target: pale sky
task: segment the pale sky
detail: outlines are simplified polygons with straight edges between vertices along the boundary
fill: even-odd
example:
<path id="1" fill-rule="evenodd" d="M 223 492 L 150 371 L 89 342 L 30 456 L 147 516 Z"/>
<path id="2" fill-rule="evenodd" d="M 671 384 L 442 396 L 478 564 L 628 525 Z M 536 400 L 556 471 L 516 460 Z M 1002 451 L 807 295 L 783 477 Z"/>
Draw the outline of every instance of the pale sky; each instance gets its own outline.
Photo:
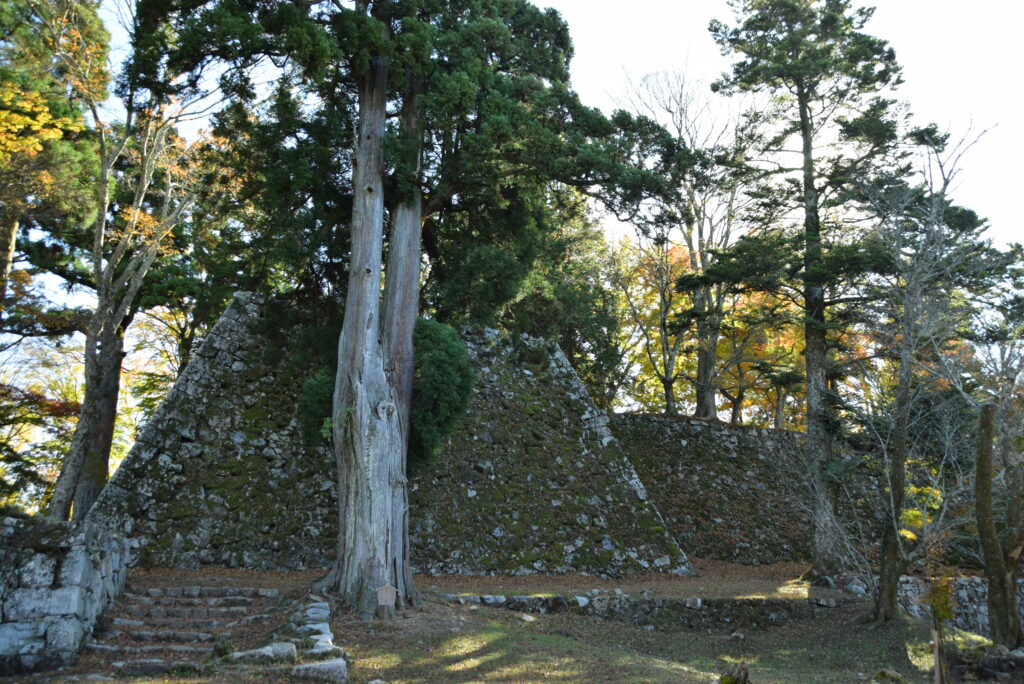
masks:
<path id="1" fill-rule="evenodd" d="M 903 69 L 904 84 L 896 95 L 909 103 L 918 123 L 934 122 L 957 137 L 990 129 L 965 157 L 953 199 L 990 219 L 992 237 L 999 241 L 1024 241 L 1024 225 L 1016 210 L 1024 195 L 1019 166 L 1024 163 L 1024 97 L 1021 93 L 1022 74 L 1021 33 L 1024 22 L 1024 1 L 1010 0 L 877 0 L 875 14 L 864 30 L 890 42 Z M 679 71 L 709 83 L 728 67 L 729 59 L 721 56 L 707 29 L 711 18 L 736 23 L 726 0 L 631 0 L 627 3 L 609 0 L 534 0 L 537 5 L 556 8 L 569 25 L 576 52 L 572 70 L 573 84 L 585 103 L 610 111 L 626 91 L 625 73 L 636 79 L 655 71 Z"/>

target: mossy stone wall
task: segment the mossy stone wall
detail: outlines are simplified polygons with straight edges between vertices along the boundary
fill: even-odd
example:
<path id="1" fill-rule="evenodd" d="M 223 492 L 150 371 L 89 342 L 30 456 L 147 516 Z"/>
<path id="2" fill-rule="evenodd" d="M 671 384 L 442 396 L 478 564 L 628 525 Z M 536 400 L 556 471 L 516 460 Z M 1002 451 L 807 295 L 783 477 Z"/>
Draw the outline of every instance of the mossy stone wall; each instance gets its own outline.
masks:
<path id="1" fill-rule="evenodd" d="M 692 571 L 632 466 L 607 428 L 607 417 L 595 406 L 558 346 L 486 331 L 465 334 L 477 377 L 471 409 L 440 455 L 435 467 L 410 481 L 413 564 L 422 572 L 514 573 L 577 571 L 608 575 L 647 570 L 684 573 Z M 281 361 L 284 352 L 260 331 L 264 306 L 252 295 L 240 294 L 211 331 L 102 494 L 90 517 L 106 526 L 127 532 L 142 564 L 171 567 L 210 565 L 264 569 L 295 569 L 328 565 L 337 547 L 336 469 L 328 449 L 307 445 L 300 434 L 297 406 L 303 377 Z"/>
<path id="2" fill-rule="evenodd" d="M 757 565 L 779 561 L 805 560 L 809 558 L 810 526 L 802 489 L 802 435 L 791 432 L 736 426 L 696 419 L 633 414 L 613 415 L 610 426 L 650 491 L 651 496 L 678 542 L 693 556 Z"/>
<path id="3" fill-rule="evenodd" d="M 413 480 L 410 487 L 412 547 L 417 567 L 429 573 L 514 574 L 583 572 L 610 576 L 649 571 L 688 573 L 692 570 L 634 469 L 607 426 L 607 416 L 597 408 L 559 347 L 540 340 L 511 337 L 492 329 L 463 335 L 478 373 L 471 408 L 431 471 Z"/>

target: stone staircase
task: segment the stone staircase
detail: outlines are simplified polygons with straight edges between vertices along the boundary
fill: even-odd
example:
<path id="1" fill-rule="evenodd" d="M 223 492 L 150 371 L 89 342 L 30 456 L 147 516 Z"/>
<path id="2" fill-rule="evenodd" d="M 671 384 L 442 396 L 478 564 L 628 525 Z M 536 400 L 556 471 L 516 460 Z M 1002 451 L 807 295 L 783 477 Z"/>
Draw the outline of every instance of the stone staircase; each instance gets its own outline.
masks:
<path id="1" fill-rule="evenodd" d="M 280 592 L 278 588 L 226 584 L 183 584 L 171 578 L 161 581 L 147 576 L 144 582 L 129 580 L 125 591 L 103 626 L 85 646 L 84 653 L 91 655 L 90 660 L 115 674 L 132 675 L 154 675 L 172 671 L 203 671 L 203 663 L 215 655 L 222 655 L 246 640 L 254 624 L 279 602 Z"/>

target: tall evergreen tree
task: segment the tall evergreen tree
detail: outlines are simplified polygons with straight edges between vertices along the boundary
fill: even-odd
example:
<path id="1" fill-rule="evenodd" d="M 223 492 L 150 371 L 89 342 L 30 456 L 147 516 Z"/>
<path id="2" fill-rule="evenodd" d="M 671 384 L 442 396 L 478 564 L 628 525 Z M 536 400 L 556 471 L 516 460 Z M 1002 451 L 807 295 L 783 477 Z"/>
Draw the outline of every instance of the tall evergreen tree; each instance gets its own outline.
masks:
<path id="1" fill-rule="evenodd" d="M 795 244 L 803 260 L 800 269 L 804 315 L 809 481 L 812 493 L 813 557 L 816 570 L 829 575 L 842 565 L 837 525 L 824 471 L 833 454 L 835 411 L 830 389 L 827 336 L 830 326 L 829 307 L 840 302 L 842 297 L 829 295 L 838 279 L 830 261 L 830 231 L 839 228 L 823 219 L 841 214 L 849 205 L 851 188 L 868 177 L 896 140 L 897 128 L 891 117 L 891 103 L 880 94 L 900 82 L 900 70 L 893 50 L 882 40 L 862 32 L 874 10 L 852 8 L 849 0 L 744 0 L 736 5 L 738 24 L 731 27 L 714 20 L 709 29 L 724 53 L 737 55 L 732 71 L 714 85 L 718 90 L 767 92 L 780 96 L 779 129 L 775 147 L 779 150 L 786 141 L 795 140 L 800 148 L 798 165 L 787 167 L 783 161 L 777 173 L 785 178 L 779 202 L 803 215 L 799 239 Z"/>

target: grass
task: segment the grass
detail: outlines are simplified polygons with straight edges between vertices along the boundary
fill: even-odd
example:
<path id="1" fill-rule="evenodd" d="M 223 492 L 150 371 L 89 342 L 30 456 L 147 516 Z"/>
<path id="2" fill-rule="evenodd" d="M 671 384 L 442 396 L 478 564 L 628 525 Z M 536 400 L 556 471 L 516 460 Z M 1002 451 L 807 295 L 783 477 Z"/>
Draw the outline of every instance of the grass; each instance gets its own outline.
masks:
<path id="1" fill-rule="evenodd" d="M 882 671 L 897 673 L 908 683 L 929 682 L 930 653 L 928 625 L 905 618 L 877 628 L 859 620 L 868 604 L 853 604 L 830 611 L 824 617 L 731 636 L 669 630 L 652 630 L 569 614 L 523 616 L 507 610 L 427 601 L 423 606 L 389 622 L 364 622 L 347 616 L 334 621 L 334 630 L 353 661 L 350 682 L 363 684 L 378 678 L 390 684 L 494 682 L 627 682 L 640 684 L 713 682 L 731 662 L 748 662 L 752 680 L 760 684 L 806 684 L 867 681 Z M 232 682 L 267 684 L 290 681 L 286 670 L 221 670 L 199 675 L 124 678 L 117 681 L 136 683 L 219 684 Z"/>
<path id="2" fill-rule="evenodd" d="M 377 678 L 389 682 L 711 682 L 731 663 L 743 660 L 750 664 L 751 678 L 758 683 L 853 682 L 869 678 L 884 670 L 900 673 L 908 682 L 927 682 L 930 656 L 927 627 L 905 619 L 876 629 L 857 620 L 866 605 L 835 609 L 826 617 L 732 637 L 671 630 L 655 631 L 567 614 L 539 615 L 530 623 L 514 612 L 479 607 L 429 604 L 422 610 L 389 624 L 365 625 L 345 620 L 337 627 L 349 638 L 345 646 L 355 659 L 351 681 L 364 683 Z"/>

